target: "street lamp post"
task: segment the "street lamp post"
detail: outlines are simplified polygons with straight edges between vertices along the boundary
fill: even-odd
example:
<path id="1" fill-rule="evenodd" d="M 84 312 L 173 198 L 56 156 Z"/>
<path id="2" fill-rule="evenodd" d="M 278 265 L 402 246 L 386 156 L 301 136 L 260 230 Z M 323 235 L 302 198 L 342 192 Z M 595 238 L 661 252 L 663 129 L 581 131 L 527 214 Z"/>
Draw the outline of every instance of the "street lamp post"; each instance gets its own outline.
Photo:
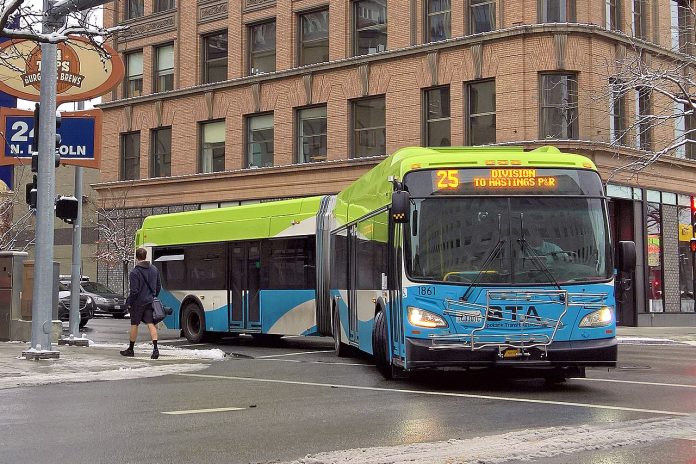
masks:
<path id="1" fill-rule="evenodd" d="M 57 70 L 57 43 L 42 43 L 39 129 L 38 182 L 37 192 L 34 284 L 32 310 L 32 331 L 31 350 L 24 352 L 25 358 L 32 359 L 59 358 L 59 352 L 51 349 L 51 338 L 53 303 L 52 299 L 54 282 L 53 262 L 54 256 L 55 188 L 56 98 Z M 107 3 L 107 0 L 43 0 L 44 14 L 42 28 L 43 34 L 52 34 L 64 24 L 69 13 L 81 11 Z"/>

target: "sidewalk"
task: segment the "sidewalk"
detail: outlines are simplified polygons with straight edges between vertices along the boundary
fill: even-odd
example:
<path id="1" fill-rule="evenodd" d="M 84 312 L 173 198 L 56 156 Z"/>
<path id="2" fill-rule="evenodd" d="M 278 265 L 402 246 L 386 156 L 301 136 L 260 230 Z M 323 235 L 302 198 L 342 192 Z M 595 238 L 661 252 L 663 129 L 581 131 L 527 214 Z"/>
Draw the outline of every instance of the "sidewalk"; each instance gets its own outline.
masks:
<path id="1" fill-rule="evenodd" d="M 617 338 L 621 344 L 633 343 L 650 344 L 672 344 L 677 343 L 684 344 L 688 344 L 696 346 L 696 327 L 617 327 Z"/>
<path id="2" fill-rule="evenodd" d="M 206 368 L 211 362 L 223 360 L 225 355 L 220 349 L 206 350 L 182 349 L 164 345 L 159 345 L 160 355 L 159 360 L 150 360 L 152 345 L 148 343 L 138 343 L 135 347 L 136 356 L 132 358 L 122 357 L 119 352 L 126 345 L 120 344 L 90 343 L 90 347 L 64 346 L 53 345 L 53 349 L 60 352 L 60 359 L 35 361 L 27 360 L 22 357 L 22 352 L 31 348 L 30 344 L 21 342 L 0 342 L 0 389 L 48 384 L 133 379 L 196 371 Z"/>

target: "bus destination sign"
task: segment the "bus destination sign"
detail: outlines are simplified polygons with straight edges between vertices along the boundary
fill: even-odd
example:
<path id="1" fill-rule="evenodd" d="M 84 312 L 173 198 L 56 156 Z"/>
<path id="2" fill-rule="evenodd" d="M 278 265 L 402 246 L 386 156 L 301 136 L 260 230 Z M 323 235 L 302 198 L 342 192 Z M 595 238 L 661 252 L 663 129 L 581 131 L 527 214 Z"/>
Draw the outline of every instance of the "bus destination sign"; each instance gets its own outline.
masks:
<path id="1" fill-rule="evenodd" d="M 495 188 L 505 189 L 528 188 L 554 189 L 558 186 L 556 176 L 543 176 L 538 174 L 536 169 L 491 169 L 489 177 L 476 177 L 473 179 L 475 188 L 497 189 Z"/>

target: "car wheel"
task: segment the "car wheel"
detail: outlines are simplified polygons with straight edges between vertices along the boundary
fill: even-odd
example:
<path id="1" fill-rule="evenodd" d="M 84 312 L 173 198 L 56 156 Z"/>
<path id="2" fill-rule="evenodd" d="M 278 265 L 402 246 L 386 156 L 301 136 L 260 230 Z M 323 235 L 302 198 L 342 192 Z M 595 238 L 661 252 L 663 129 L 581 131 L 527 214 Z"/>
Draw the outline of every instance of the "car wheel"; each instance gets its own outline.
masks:
<path id="1" fill-rule="evenodd" d="M 338 309 L 334 307 L 332 325 L 332 329 L 334 341 L 334 347 L 336 356 L 341 357 L 349 357 L 349 346 L 342 342 Z"/>
<path id="2" fill-rule="evenodd" d="M 188 341 L 192 343 L 200 343 L 204 341 L 205 337 L 205 317 L 203 309 L 195 303 L 189 303 L 183 308 L 181 324 L 183 333 Z"/>
<path id="3" fill-rule="evenodd" d="M 372 337 L 373 347 L 373 355 L 376 367 L 385 379 L 393 379 L 393 374 L 392 367 L 388 353 L 389 353 L 388 337 L 386 321 L 384 311 L 380 310 L 375 317 Z"/>

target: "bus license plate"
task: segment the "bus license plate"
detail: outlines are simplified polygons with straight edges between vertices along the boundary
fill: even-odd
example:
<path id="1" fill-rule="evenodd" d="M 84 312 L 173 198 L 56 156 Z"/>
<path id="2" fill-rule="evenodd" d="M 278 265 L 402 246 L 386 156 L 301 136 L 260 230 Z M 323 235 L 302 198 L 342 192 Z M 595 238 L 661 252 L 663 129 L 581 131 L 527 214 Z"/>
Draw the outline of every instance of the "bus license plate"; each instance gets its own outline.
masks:
<path id="1" fill-rule="evenodd" d="M 503 358 L 507 359 L 519 357 L 521 355 L 521 351 L 520 349 L 516 349 L 508 348 L 503 353 Z"/>

